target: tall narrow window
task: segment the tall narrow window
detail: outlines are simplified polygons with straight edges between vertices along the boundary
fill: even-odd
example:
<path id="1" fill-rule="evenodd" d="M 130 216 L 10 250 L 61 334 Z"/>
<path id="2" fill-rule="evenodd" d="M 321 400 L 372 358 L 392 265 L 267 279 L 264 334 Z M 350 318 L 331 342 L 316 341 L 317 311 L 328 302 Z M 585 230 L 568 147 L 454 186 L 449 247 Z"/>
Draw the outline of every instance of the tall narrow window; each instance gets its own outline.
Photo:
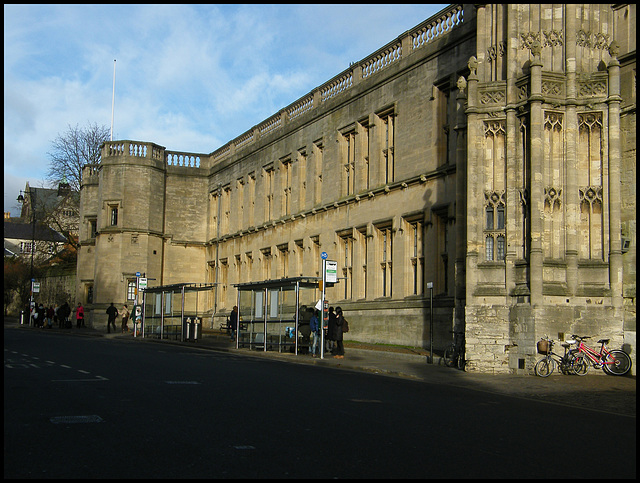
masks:
<path id="1" fill-rule="evenodd" d="M 281 212 L 283 216 L 291 215 L 291 197 L 292 193 L 291 184 L 291 159 L 289 156 L 288 158 L 281 160 L 281 178 L 282 200 L 282 208 Z"/>
<path id="2" fill-rule="evenodd" d="M 423 223 L 420 221 L 410 222 L 410 236 L 409 241 L 410 245 L 409 250 L 409 260 L 410 272 L 412 276 L 411 281 L 412 295 L 419 295 L 423 293 L 424 268 L 423 245 Z"/>
<path id="3" fill-rule="evenodd" d="M 118 207 L 113 205 L 110 209 L 110 225 L 113 226 L 117 226 L 118 222 Z"/>
<path id="4" fill-rule="evenodd" d="M 367 289 L 367 263 L 368 257 L 367 234 L 367 229 L 365 225 L 357 230 L 357 246 L 359 254 L 357 260 L 356 270 L 353 275 L 355 281 L 356 281 L 358 289 L 357 296 L 361 298 L 366 298 L 368 294 Z M 362 266 L 362 271 L 357 269 Z"/>
<path id="5" fill-rule="evenodd" d="M 306 176 L 307 158 L 306 149 L 302 149 L 298 151 L 298 164 L 297 177 L 298 181 L 297 185 L 298 197 L 298 203 L 297 207 L 293 211 L 295 212 L 304 210 L 306 208 L 307 182 Z"/>
<path id="6" fill-rule="evenodd" d="M 438 86 L 434 89 L 435 105 L 436 111 L 435 118 L 436 118 L 434 134 L 437 157 L 437 162 L 438 166 L 449 164 L 449 153 L 450 155 L 449 145 L 450 135 L 452 130 L 451 119 L 455 119 L 454 115 L 455 109 L 455 96 L 451 96 L 451 91 L 448 83 Z"/>
<path id="7" fill-rule="evenodd" d="M 271 221 L 273 214 L 273 198 L 274 200 L 273 185 L 274 171 L 273 164 L 263 167 L 264 190 L 265 200 L 264 211 L 265 222 Z"/>
<path id="8" fill-rule="evenodd" d="M 344 299 L 349 299 L 353 298 L 353 278 L 352 280 L 353 272 L 353 259 L 354 255 L 353 251 L 354 249 L 353 238 L 351 234 L 345 234 L 340 236 L 341 251 L 343 262 L 343 269 L 342 267 L 344 282 Z"/>
<path id="9" fill-rule="evenodd" d="M 231 192 L 231 185 L 227 184 L 222 188 L 221 199 L 221 233 L 226 234 L 230 232 L 230 218 L 231 208 L 230 204 Z"/>
<path id="10" fill-rule="evenodd" d="M 504 192 L 485 192 L 485 204 L 486 223 L 484 228 L 485 236 L 485 261 L 503 261 L 506 255 L 505 234 L 505 213 Z"/>
<path id="11" fill-rule="evenodd" d="M 485 246 L 485 257 L 487 261 L 493 260 L 494 246 L 494 240 L 492 236 L 488 236 L 486 237 Z"/>
<path id="12" fill-rule="evenodd" d="M 370 178 L 371 176 L 369 160 L 369 121 L 367 117 L 366 119 L 359 121 L 357 143 L 357 151 L 359 154 L 355 168 L 355 190 L 361 191 L 365 189 L 368 190 L 371 185 Z"/>
<path id="13" fill-rule="evenodd" d="M 382 153 L 384 176 L 385 184 L 388 184 L 394 181 L 394 172 L 395 168 L 394 159 L 394 118 L 393 113 L 390 113 L 381 118 L 383 123 L 382 127 L 383 131 L 383 144 Z"/>
<path id="14" fill-rule="evenodd" d="M 262 264 L 263 280 L 271 280 L 271 248 L 261 248 L 262 260 Z"/>
<path id="15" fill-rule="evenodd" d="M 279 266 L 277 276 L 281 278 L 287 278 L 289 275 L 289 250 L 288 243 L 285 243 L 278 246 Z"/>
<path id="16" fill-rule="evenodd" d="M 313 205 L 315 206 L 321 203 L 322 189 L 322 182 L 323 152 L 323 143 L 321 140 L 314 143 L 314 163 L 315 167 L 314 180 L 314 184 L 313 191 L 314 189 Z"/>
<path id="17" fill-rule="evenodd" d="M 221 306 L 226 306 L 227 304 L 228 282 L 228 260 L 225 258 L 220 260 L 220 272 L 221 294 Z"/>
<path id="18" fill-rule="evenodd" d="M 320 276 L 321 270 L 320 253 L 320 246 L 319 235 L 315 235 L 310 237 L 311 241 L 311 256 L 314 261 L 316 269 L 315 272 L 315 276 Z"/>
<path id="19" fill-rule="evenodd" d="M 393 236 L 390 224 L 387 226 L 378 227 L 380 251 L 380 281 L 381 297 L 392 297 L 392 267 L 393 245 Z"/>
<path id="20" fill-rule="evenodd" d="M 235 255 L 235 282 L 240 284 L 242 275 L 241 268 L 241 256 L 242 255 L 239 254 Z"/>
<path id="21" fill-rule="evenodd" d="M 244 200 L 244 187 L 245 183 L 244 178 L 238 178 L 236 182 L 236 188 L 235 203 L 236 207 L 233 211 L 238 214 L 234 218 L 234 230 L 237 231 L 241 230 L 243 227 L 244 215 L 245 211 Z"/>
<path id="22" fill-rule="evenodd" d="M 299 239 L 294 241 L 295 247 L 295 264 L 296 262 L 295 273 L 299 276 L 303 276 L 304 268 L 303 264 L 304 256 L 304 247 L 303 240 Z"/>
<path id="23" fill-rule="evenodd" d="M 255 172 L 250 172 L 247 178 L 248 187 L 247 191 L 248 191 L 247 203 L 246 204 L 248 208 L 248 226 L 254 226 L 255 202 L 255 183 L 256 177 Z"/>
<path id="24" fill-rule="evenodd" d="M 342 194 L 347 196 L 353 194 L 355 191 L 355 154 L 356 150 L 355 131 L 353 127 L 352 130 L 342 134 L 343 141 L 342 145 L 343 167 L 343 179 L 342 183 L 343 187 Z"/>

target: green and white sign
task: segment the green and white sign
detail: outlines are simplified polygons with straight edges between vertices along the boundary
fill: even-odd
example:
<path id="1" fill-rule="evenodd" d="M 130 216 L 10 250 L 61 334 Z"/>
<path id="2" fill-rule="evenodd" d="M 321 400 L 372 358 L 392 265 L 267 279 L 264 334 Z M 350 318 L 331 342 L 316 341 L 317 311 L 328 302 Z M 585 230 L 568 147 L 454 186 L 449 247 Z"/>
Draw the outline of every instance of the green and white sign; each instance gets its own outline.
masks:
<path id="1" fill-rule="evenodd" d="M 337 283 L 337 261 L 326 260 L 325 271 L 325 279 L 327 283 Z"/>

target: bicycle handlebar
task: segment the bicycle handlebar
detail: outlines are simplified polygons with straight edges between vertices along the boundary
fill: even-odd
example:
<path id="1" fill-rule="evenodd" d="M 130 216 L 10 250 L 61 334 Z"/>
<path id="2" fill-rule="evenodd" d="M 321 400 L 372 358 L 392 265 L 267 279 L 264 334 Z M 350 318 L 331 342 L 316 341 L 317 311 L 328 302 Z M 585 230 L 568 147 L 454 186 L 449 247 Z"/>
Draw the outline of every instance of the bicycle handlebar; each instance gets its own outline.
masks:
<path id="1" fill-rule="evenodd" d="M 592 337 L 588 336 L 579 336 L 574 334 L 574 335 L 570 336 L 574 339 L 582 340 L 584 339 L 588 339 Z"/>

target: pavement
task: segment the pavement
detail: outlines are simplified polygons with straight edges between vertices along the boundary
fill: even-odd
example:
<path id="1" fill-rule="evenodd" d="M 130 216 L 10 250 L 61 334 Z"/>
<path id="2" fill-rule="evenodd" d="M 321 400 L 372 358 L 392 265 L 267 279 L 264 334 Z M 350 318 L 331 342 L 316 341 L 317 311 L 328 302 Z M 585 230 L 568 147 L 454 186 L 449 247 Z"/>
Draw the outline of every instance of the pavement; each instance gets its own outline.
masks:
<path id="1" fill-rule="evenodd" d="M 111 333 L 93 328 L 51 329 L 36 329 L 20 324 L 13 318 L 5 318 L 4 327 L 25 330 L 44 330 L 71 336 L 102 337 L 114 340 L 129 340 L 141 343 L 176 344 L 206 350 L 223 351 L 245 356 L 280 360 L 288 363 L 305 364 L 371 373 L 382 376 L 397 377 L 438 385 L 447 385 L 511 397 L 530 399 L 546 403 L 614 414 L 632 418 L 636 418 L 636 377 L 631 375 L 619 376 L 608 376 L 601 370 L 590 368 L 589 374 L 582 376 L 553 374 L 545 379 L 533 375 L 485 374 L 464 371 L 444 366 L 439 353 L 434 353 L 433 364 L 429 363 L 430 352 L 424 349 L 368 344 L 345 340 L 345 355 L 343 359 L 337 359 L 328 354 L 323 358 L 302 354 L 297 355 L 283 352 L 243 349 L 236 349 L 234 344 L 227 335 L 215 330 L 204 330 L 197 341 L 164 340 L 138 337 L 133 337 L 131 333 Z"/>

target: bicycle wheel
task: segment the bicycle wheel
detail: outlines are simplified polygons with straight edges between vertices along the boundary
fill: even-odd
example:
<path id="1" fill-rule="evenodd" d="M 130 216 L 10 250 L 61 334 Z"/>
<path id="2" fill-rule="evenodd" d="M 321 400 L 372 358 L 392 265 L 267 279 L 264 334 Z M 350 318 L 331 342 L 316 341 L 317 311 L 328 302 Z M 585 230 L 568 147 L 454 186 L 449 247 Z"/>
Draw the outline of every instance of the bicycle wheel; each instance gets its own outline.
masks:
<path id="1" fill-rule="evenodd" d="M 544 358 L 537 362 L 534 367 L 534 371 L 537 376 L 542 377 L 547 377 L 555 370 L 556 366 L 556 362 L 552 359 L 548 358 Z"/>
<path id="2" fill-rule="evenodd" d="M 451 345 L 445 349 L 443 357 L 444 364 L 448 367 L 453 367 L 454 364 L 456 359 L 456 349 L 454 344 Z"/>
<path id="3" fill-rule="evenodd" d="M 573 357 L 570 363 L 570 369 L 572 373 L 579 376 L 583 376 L 587 374 L 589 369 L 589 365 L 583 356 L 581 357 Z"/>
<path id="4" fill-rule="evenodd" d="M 464 372 L 466 363 L 465 356 L 464 352 L 461 352 L 458 356 L 457 361 L 457 365 L 458 369 L 463 370 Z"/>
<path id="5" fill-rule="evenodd" d="M 626 374 L 631 369 L 632 361 L 626 352 L 619 350 L 612 350 L 605 357 L 603 368 L 606 373 L 610 375 L 614 375 L 618 376 Z"/>

